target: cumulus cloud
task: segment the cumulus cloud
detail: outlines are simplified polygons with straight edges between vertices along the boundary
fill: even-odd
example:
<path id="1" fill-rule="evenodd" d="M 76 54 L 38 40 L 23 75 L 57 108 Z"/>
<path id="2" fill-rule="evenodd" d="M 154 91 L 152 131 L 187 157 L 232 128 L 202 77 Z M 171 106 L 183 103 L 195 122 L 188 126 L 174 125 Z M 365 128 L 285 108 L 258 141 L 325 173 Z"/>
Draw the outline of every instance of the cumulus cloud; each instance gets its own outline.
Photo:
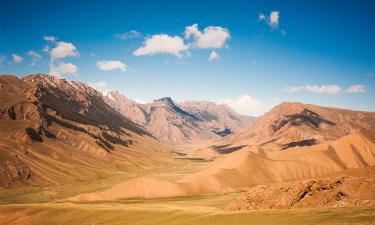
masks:
<path id="1" fill-rule="evenodd" d="M 24 59 L 20 56 L 16 54 L 12 54 L 12 58 L 14 63 L 21 63 L 23 60 Z"/>
<path id="2" fill-rule="evenodd" d="M 208 60 L 210 61 L 214 61 L 218 60 L 220 56 L 216 51 L 212 51 L 210 55 Z"/>
<path id="3" fill-rule="evenodd" d="M 99 69 L 107 71 L 112 70 L 122 70 L 120 71 L 126 72 L 128 66 L 120 61 L 108 60 L 97 61 L 97 66 Z"/>
<path id="4" fill-rule="evenodd" d="M 362 93 L 366 92 L 366 86 L 364 85 L 359 84 L 355 84 L 351 86 L 347 89 L 346 88 L 346 92 L 351 93 Z"/>
<path id="5" fill-rule="evenodd" d="M 272 11 L 270 14 L 269 21 L 269 25 L 272 27 L 277 28 L 279 24 L 279 11 Z"/>
<path id="6" fill-rule="evenodd" d="M 286 92 L 292 93 L 295 92 L 309 92 L 323 94 L 336 94 L 340 92 L 342 90 L 340 86 L 336 85 L 307 85 L 303 86 L 297 86 L 285 87 L 283 91 Z"/>
<path id="7" fill-rule="evenodd" d="M 260 102 L 259 102 L 250 96 L 248 95 L 243 95 L 237 98 L 221 100 L 222 101 L 216 101 L 219 103 L 223 103 L 227 105 L 231 108 L 235 110 L 237 112 L 243 114 L 252 115 L 255 113 L 259 112 L 261 106 Z"/>
<path id="8" fill-rule="evenodd" d="M 115 34 L 114 37 L 122 40 L 127 40 L 135 38 L 139 38 L 142 37 L 142 34 L 139 32 L 135 30 L 131 30 L 127 32 L 119 33 Z"/>
<path id="9" fill-rule="evenodd" d="M 203 48 L 223 48 L 228 40 L 230 39 L 230 33 L 228 29 L 218 26 L 212 26 L 206 27 L 203 31 L 203 32 L 199 30 L 198 25 L 199 24 L 194 24 L 185 28 L 185 39 L 190 39 L 188 38 L 193 37 L 195 41 L 194 43 L 194 47 Z"/>
<path id="10" fill-rule="evenodd" d="M 163 53 L 177 55 L 175 56 L 181 57 L 182 53 L 186 51 L 187 51 L 188 47 L 189 46 L 185 45 L 183 39 L 178 36 L 170 36 L 166 34 L 158 34 L 150 37 L 145 40 L 143 44 L 143 45 L 144 46 L 137 49 L 132 53 L 136 56 L 149 55 L 153 55 L 159 53 Z"/>
<path id="11" fill-rule="evenodd" d="M 46 41 L 52 42 L 56 42 L 57 38 L 57 37 L 50 35 L 52 36 L 45 36 L 42 38 Z"/>
<path id="12" fill-rule="evenodd" d="M 50 74 L 54 75 L 58 77 L 63 77 L 67 75 L 76 75 L 78 71 L 78 70 L 77 66 L 71 63 L 64 63 L 62 62 L 56 65 L 51 65 L 50 70 Z"/>
<path id="13" fill-rule="evenodd" d="M 36 52 L 31 50 L 31 52 L 30 50 L 27 54 L 30 58 L 31 56 L 31 61 L 32 61 L 31 65 L 33 66 L 39 61 L 42 59 L 42 56 Z"/>
<path id="14" fill-rule="evenodd" d="M 52 58 L 52 59 L 56 59 L 63 58 L 71 56 L 76 56 L 79 54 L 75 46 L 71 43 L 67 42 L 62 42 L 62 41 L 57 43 L 56 47 L 51 50 L 50 54 Z"/>

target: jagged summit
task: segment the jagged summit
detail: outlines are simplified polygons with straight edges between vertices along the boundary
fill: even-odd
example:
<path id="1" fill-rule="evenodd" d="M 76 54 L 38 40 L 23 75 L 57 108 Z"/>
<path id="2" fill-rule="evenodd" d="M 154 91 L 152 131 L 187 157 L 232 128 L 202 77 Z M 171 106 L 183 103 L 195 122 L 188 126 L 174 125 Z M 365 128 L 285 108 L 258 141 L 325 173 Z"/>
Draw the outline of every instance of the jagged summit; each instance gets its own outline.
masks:
<path id="1" fill-rule="evenodd" d="M 202 101 L 198 101 L 177 103 L 170 97 L 165 97 L 155 100 L 151 103 L 143 104 L 139 104 L 116 92 L 110 92 L 111 98 L 105 98 L 108 103 L 124 115 L 147 129 L 152 134 L 156 137 L 164 141 L 176 144 L 179 143 L 189 143 L 227 135 L 232 133 L 244 126 L 255 120 L 255 118 L 241 115 L 235 112 L 225 105 L 219 105 L 212 102 Z"/>

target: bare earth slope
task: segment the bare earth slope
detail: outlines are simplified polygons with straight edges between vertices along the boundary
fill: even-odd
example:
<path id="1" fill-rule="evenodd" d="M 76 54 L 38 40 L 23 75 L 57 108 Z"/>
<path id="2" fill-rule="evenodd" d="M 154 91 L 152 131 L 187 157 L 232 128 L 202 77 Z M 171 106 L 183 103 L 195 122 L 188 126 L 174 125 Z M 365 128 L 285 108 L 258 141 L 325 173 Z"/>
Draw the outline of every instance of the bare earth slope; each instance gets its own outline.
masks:
<path id="1" fill-rule="evenodd" d="M 278 150 L 285 149 L 296 146 L 305 146 L 314 145 L 326 141 L 335 140 L 346 135 L 353 133 L 361 128 L 365 128 L 371 130 L 375 130 L 375 112 L 365 112 L 334 108 L 324 107 L 307 104 L 286 102 L 277 106 L 259 118 L 255 123 L 245 127 L 235 134 L 227 137 L 217 144 L 227 148 L 235 146 L 254 145 L 260 146 L 264 149 L 272 150 Z"/>
<path id="2" fill-rule="evenodd" d="M 106 104 L 101 93 L 80 82 L 61 79 L 47 75 L 32 75 L 21 78 L 10 75 L 1 75 L 0 81 L 0 186 L 28 185 L 43 185 L 64 183 L 76 180 L 85 180 L 96 177 L 100 174 L 104 175 L 114 171 L 128 171 L 145 168 L 150 168 L 162 165 L 171 161 L 158 155 L 171 152 L 169 147 L 160 143 L 141 127 L 125 117 Z"/>
<path id="3" fill-rule="evenodd" d="M 210 102 L 202 101 L 175 103 L 172 99 L 168 97 L 156 100 L 152 103 L 144 104 L 140 104 L 122 95 L 117 91 L 110 91 L 105 97 L 106 102 L 112 106 L 122 114 L 142 126 L 153 135 L 163 141 L 176 144 L 189 143 L 225 136 L 234 132 L 254 121 L 254 117 L 241 115 L 235 112 L 225 105 L 220 105 Z"/>
<path id="4" fill-rule="evenodd" d="M 326 208 L 345 207 L 375 207 L 375 167 L 371 166 L 364 169 L 357 169 L 324 178 L 290 182 L 284 183 L 260 185 L 253 187 L 248 190 L 240 197 L 232 201 L 226 206 L 226 210 L 249 210 L 272 209 L 308 208 L 318 208 L 322 207 Z"/>
<path id="5" fill-rule="evenodd" d="M 343 137 L 337 140 L 313 146 L 305 147 L 297 147 L 283 151 L 266 151 L 247 147 L 224 156 L 220 157 L 197 172 L 186 176 L 176 182 L 169 182 L 157 179 L 149 178 L 136 178 L 128 180 L 110 189 L 100 192 L 83 194 L 70 199 L 75 201 L 88 200 L 109 200 L 140 197 L 145 198 L 152 198 L 202 194 L 207 193 L 224 193 L 239 190 L 245 187 L 265 183 L 289 181 L 316 177 L 320 177 L 353 168 L 364 168 L 375 164 L 375 132 L 363 129 L 359 131 Z"/>

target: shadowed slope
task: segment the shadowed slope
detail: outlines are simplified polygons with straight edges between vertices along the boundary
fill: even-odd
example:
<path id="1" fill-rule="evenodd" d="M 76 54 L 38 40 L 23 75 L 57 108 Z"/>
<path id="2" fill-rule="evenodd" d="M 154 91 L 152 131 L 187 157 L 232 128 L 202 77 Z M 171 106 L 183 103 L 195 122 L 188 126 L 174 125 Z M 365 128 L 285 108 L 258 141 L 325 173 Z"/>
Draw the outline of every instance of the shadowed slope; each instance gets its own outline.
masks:
<path id="1" fill-rule="evenodd" d="M 169 147 L 160 143 L 141 127 L 123 116 L 105 103 L 101 94 L 92 88 L 78 81 L 69 81 L 46 75 L 32 75 L 21 78 L 15 76 L 7 75 L 0 77 L 0 156 L 1 160 L 0 169 L 0 186 L 8 186 L 29 184 L 34 185 L 43 185 L 64 183 L 73 181 L 90 179 L 119 170 L 128 171 L 162 165 L 172 161 L 157 155 L 172 152 Z"/>

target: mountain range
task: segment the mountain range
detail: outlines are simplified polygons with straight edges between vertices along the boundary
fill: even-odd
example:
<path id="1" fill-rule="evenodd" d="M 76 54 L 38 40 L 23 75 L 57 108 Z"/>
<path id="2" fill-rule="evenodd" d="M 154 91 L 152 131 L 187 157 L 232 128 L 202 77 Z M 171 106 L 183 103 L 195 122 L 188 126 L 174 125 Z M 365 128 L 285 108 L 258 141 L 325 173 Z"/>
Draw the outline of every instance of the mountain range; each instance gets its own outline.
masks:
<path id="1" fill-rule="evenodd" d="M 192 143 L 224 136 L 231 134 L 237 131 L 241 128 L 255 121 L 256 117 L 241 115 L 236 112 L 224 104 L 217 104 L 213 102 L 203 101 L 187 101 L 179 103 L 175 103 L 170 97 L 167 97 L 155 100 L 151 103 L 141 104 L 134 101 L 121 94 L 117 91 L 109 91 L 104 97 L 105 101 L 123 115 L 143 127 L 154 136 L 163 141 L 175 144 Z"/>
<path id="2" fill-rule="evenodd" d="M 375 165 L 375 113 L 333 108 L 293 102 L 282 103 L 258 118 L 240 115 L 225 105 L 204 101 L 188 101 L 177 103 L 169 97 L 158 99 L 151 103 L 140 104 L 115 91 L 104 94 L 81 82 L 62 79 L 40 73 L 23 77 L 8 75 L 0 75 L 0 183 L 1 187 L 28 186 L 42 186 L 57 185 L 85 181 L 98 177 L 108 177 L 117 172 L 128 174 L 145 174 L 158 168 L 176 168 L 181 164 L 181 160 L 203 160 L 204 166 L 190 173 L 173 180 L 163 179 L 145 175 L 127 179 L 109 189 L 72 196 L 71 201 L 113 200 L 138 197 L 145 198 L 169 197 L 238 191 L 253 185 L 276 182 L 286 182 L 325 176 L 357 168 L 367 168 Z M 248 206 L 248 202 L 241 200 L 241 204 Z M 189 146 L 187 151 L 181 151 L 184 147 Z M 253 192 L 249 190 L 251 197 Z"/>

